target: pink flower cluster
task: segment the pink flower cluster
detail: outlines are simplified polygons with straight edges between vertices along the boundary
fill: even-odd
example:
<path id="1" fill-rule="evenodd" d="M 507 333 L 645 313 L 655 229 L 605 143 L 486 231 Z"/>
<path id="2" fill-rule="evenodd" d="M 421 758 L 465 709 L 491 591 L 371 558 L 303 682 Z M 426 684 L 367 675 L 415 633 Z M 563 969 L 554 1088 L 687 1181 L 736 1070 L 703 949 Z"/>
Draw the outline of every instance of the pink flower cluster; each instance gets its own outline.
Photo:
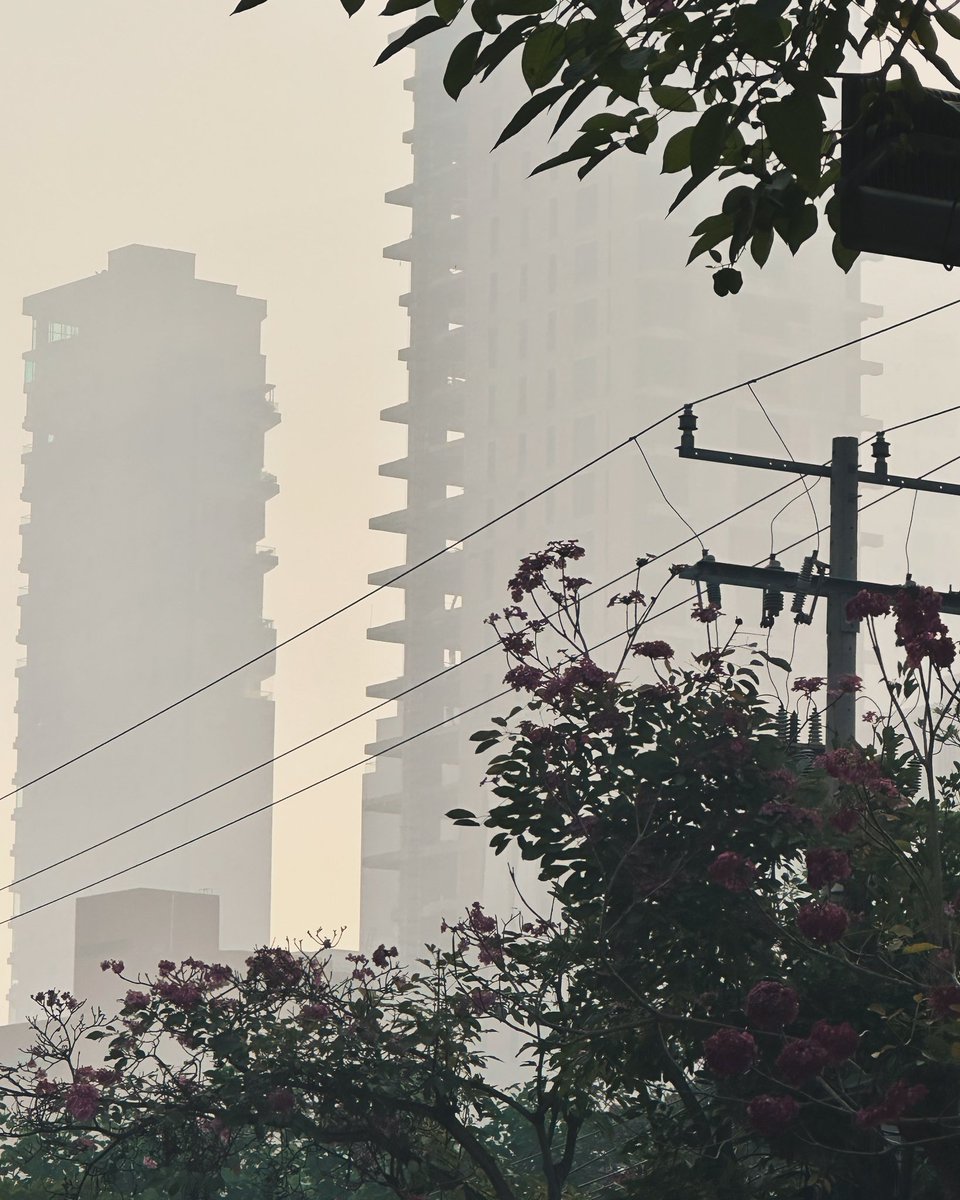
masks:
<path id="1" fill-rule="evenodd" d="M 720 1077 L 729 1078 L 746 1073 L 751 1069 L 757 1058 L 757 1048 L 756 1041 L 750 1033 L 733 1028 L 722 1028 L 705 1040 L 703 1044 L 704 1058 L 708 1068 Z"/>
<path id="2" fill-rule="evenodd" d="M 951 666 L 955 658 L 956 648 L 947 628 L 940 619 L 941 598 L 933 589 L 910 586 L 900 590 L 893 596 L 862 591 L 847 603 L 846 612 L 850 620 L 887 616 L 892 610 L 896 617 L 896 633 L 899 645 L 905 647 L 907 667 L 917 668 L 927 657 L 936 668 L 945 669 Z"/>
<path id="3" fill-rule="evenodd" d="M 727 851 L 720 854 L 707 869 L 707 875 L 711 881 L 731 892 L 740 893 L 748 890 L 753 883 L 756 873 L 756 864 L 733 851 Z"/>
<path id="4" fill-rule="evenodd" d="M 87 1081 L 79 1081 L 69 1086 L 64 1094 L 64 1108 L 70 1116 L 79 1121 L 89 1121 L 95 1116 L 99 1109 L 101 1100 L 101 1090 L 94 1084 Z"/>
<path id="5" fill-rule="evenodd" d="M 850 879 L 852 868 L 849 857 L 845 852 L 827 847 L 819 847 L 806 850 L 805 855 L 808 882 L 811 888 L 817 889 Z"/>
<path id="6" fill-rule="evenodd" d="M 788 1042 L 776 1059 L 776 1067 L 783 1080 L 792 1086 L 802 1086 L 820 1074 L 828 1064 L 829 1058 L 827 1051 L 816 1042 L 808 1038 Z"/>
<path id="7" fill-rule="evenodd" d="M 895 629 L 899 643 L 904 646 L 906 653 L 906 662 L 909 667 L 919 667 L 924 658 L 929 658 L 935 667 L 946 669 L 952 665 L 956 654 L 956 648 L 947 628 L 940 619 L 941 597 L 930 588 L 920 588 L 910 587 L 898 592 L 893 606 L 897 619 Z"/>
<path id="8" fill-rule="evenodd" d="M 754 1130 L 762 1136 L 773 1137 L 781 1135 L 796 1118 L 799 1112 L 799 1103 L 789 1095 L 778 1095 L 762 1094 L 753 1098 L 747 1106 L 747 1117 Z"/>
<path id="9" fill-rule="evenodd" d="M 668 643 L 662 640 L 656 640 L 639 643 L 633 647 L 633 654 L 640 657 L 644 657 L 654 660 L 668 660 L 674 658 L 674 650 Z"/>
<path id="10" fill-rule="evenodd" d="M 859 1042 L 859 1034 L 849 1023 L 845 1022 L 834 1025 L 823 1019 L 815 1023 L 810 1032 L 810 1039 L 823 1048 L 827 1055 L 828 1065 L 836 1066 L 852 1057 L 856 1052 Z"/>
<path id="11" fill-rule="evenodd" d="M 372 952 L 371 959 L 375 966 L 381 969 L 384 969 L 390 966 L 390 959 L 394 958 L 399 954 L 396 946 L 388 948 L 382 943 Z"/>
<path id="12" fill-rule="evenodd" d="M 753 986 L 746 999 L 744 1011 L 751 1024 L 764 1031 L 777 1031 L 794 1022 L 799 1014 L 799 1000 L 796 990 L 778 981 L 764 980 Z"/>
<path id="13" fill-rule="evenodd" d="M 960 1020 L 960 986 L 953 984 L 934 987 L 927 998 L 927 1002 L 933 1013 L 939 1020 Z"/>
<path id="14" fill-rule="evenodd" d="M 268 988 L 292 987 L 301 981 L 304 971 L 303 964 L 288 950 L 277 947 L 262 947 L 246 960 L 247 972 L 247 979 L 252 982 L 257 981 L 261 982 Z"/>
<path id="15" fill-rule="evenodd" d="M 797 925 L 803 935 L 811 940 L 825 944 L 831 944 L 842 938 L 848 927 L 850 917 L 844 907 L 830 902 L 819 903 L 815 902 L 802 905 L 798 908 Z"/>
<path id="16" fill-rule="evenodd" d="M 723 614 L 717 605 L 712 603 L 705 604 L 698 602 L 693 605 L 691 612 L 691 618 L 704 624 L 708 624 L 716 622 Z"/>
<path id="17" fill-rule="evenodd" d="M 927 1097 L 929 1091 L 924 1084 L 910 1085 L 906 1080 L 900 1079 L 890 1086 L 882 1099 L 878 1104 L 860 1109 L 856 1115 L 856 1123 L 863 1128 L 874 1128 L 881 1125 L 895 1122 Z"/>
<path id="18" fill-rule="evenodd" d="M 776 1059 L 776 1068 L 785 1082 L 796 1087 L 802 1086 L 820 1074 L 826 1067 L 835 1067 L 848 1060 L 856 1051 L 859 1041 L 859 1034 L 849 1023 L 831 1024 L 823 1019 L 814 1024 L 808 1037 L 787 1042 Z"/>
<path id="19" fill-rule="evenodd" d="M 793 682 L 791 690 L 809 697 L 823 688 L 825 681 L 822 677 L 797 677 Z"/>
<path id="20" fill-rule="evenodd" d="M 874 758 L 869 758 L 857 747 L 842 747 L 823 754 L 814 760 L 814 766 L 821 768 L 830 776 L 847 785 L 861 787 L 875 796 L 896 800 L 900 798 L 894 783 L 883 775 L 879 762 Z"/>
<path id="21" fill-rule="evenodd" d="M 545 586 L 545 571 L 553 569 L 566 576 L 566 563 L 578 560 L 584 556 L 585 550 L 574 540 L 549 542 L 545 550 L 526 555 L 508 585 L 514 603 L 518 603 L 527 595 Z M 583 582 L 574 580 L 573 584 Z"/>

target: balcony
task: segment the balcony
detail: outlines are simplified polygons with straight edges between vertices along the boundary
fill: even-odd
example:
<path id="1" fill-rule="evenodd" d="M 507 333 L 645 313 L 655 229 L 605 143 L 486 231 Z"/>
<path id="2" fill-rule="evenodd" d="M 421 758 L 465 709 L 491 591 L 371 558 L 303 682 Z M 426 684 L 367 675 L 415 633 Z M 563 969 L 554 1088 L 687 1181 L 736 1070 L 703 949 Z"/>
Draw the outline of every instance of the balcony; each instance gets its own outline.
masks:
<path id="1" fill-rule="evenodd" d="M 406 534 L 408 530 L 409 518 L 407 508 L 372 517 L 368 522 L 368 527 L 372 530 L 398 534 Z"/>
<path id="2" fill-rule="evenodd" d="M 367 686 L 366 695 L 371 698 L 389 700 L 393 699 L 408 686 L 407 680 L 402 676 L 390 680 L 374 683 Z"/>
<path id="3" fill-rule="evenodd" d="M 264 572 L 272 570 L 277 566 L 278 560 L 275 548 L 271 546 L 259 545 L 256 548 L 257 559 L 261 566 Z"/>

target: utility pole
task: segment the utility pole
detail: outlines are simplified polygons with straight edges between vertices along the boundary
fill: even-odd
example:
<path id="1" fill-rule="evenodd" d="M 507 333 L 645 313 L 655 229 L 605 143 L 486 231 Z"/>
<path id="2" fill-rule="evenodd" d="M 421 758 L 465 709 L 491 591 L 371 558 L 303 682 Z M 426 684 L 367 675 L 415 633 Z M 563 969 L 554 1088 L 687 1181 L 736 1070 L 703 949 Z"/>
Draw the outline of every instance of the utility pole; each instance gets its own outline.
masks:
<path id="1" fill-rule="evenodd" d="M 855 437 L 834 437 L 830 479 L 830 518 L 829 571 L 832 579 L 856 580 L 858 563 L 858 443 Z M 827 668 L 828 690 L 843 677 L 857 674 L 857 623 L 847 620 L 846 604 L 858 590 L 830 595 L 827 600 Z M 835 695 L 826 712 L 828 746 L 852 744 L 856 738 L 855 694 L 842 692 Z"/>
<path id="2" fill-rule="evenodd" d="M 873 441 L 874 471 L 860 471 L 856 437 L 835 437 L 832 442 L 833 454 L 830 464 L 817 464 L 705 449 L 694 444 L 697 419 L 692 405 L 686 405 L 680 418 L 680 457 L 830 479 L 830 523 L 829 568 L 817 563 L 815 554 L 807 558 L 800 573 L 785 571 L 772 555 L 766 568 L 718 562 L 707 556 L 697 564 L 679 569 L 679 576 L 702 582 L 762 589 L 765 594 L 763 625 L 771 626 L 783 602 L 772 608 L 766 598 L 793 591 L 795 623 L 809 623 L 813 615 L 802 610 L 806 595 L 825 596 L 827 605 L 827 687 L 835 696 L 826 709 L 828 747 L 835 747 L 855 742 L 855 696 L 851 693 L 838 692 L 837 685 L 842 677 L 856 674 L 858 623 L 846 618 L 846 603 L 861 590 L 895 594 L 911 583 L 909 575 L 905 584 L 889 584 L 858 580 L 858 486 L 860 482 L 902 489 L 960 496 L 960 485 L 909 477 L 891 476 L 888 471 L 889 444 L 880 432 Z M 960 614 L 960 594 L 951 589 L 941 597 L 942 612 Z"/>

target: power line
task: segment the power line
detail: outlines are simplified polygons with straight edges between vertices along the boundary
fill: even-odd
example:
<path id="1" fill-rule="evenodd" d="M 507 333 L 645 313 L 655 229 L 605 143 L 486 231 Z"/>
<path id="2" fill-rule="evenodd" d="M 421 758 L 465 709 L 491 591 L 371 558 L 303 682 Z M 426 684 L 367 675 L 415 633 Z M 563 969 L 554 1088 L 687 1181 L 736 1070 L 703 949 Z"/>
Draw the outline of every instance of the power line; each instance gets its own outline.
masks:
<path id="1" fill-rule="evenodd" d="M 359 720 L 408 695 L 499 647 L 499 642 L 493 642 L 449 667 L 410 685 L 395 695 L 363 710 L 295 745 L 211 787 L 62 858 L 11 881 L 3 890 L 11 889 L 122 838 L 199 801 L 343 729 Z M 741 516 L 793 485 L 795 481 L 791 480 L 718 520 L 699 532 L 648 558 L 642 563 L 645 568 L 695 541 L 701 544 L 704 535 Z M 581 599 L 588 599 L 634 575 L 635 567 L 583 594 Z"/>
<path id="2" fill-rule="evenodd" d="M 453 665 L 411 685 L 395 696 L 380 702 L 324 730 L 303 742 L 280 753 L 164 810 L 24 876 L 11 881 L 4 890 L 13 888 L 124 837 L 196 802 L 320 740 L 337 732 L 389 704 L 414 692 L 456 669 L 499 647 L 499 643 L 491 643 Z M 647 559 L 643 565 L 648 566 L 672 554 L 693 542 L 702 543 L 703 536 L 739 517 L 795 484 L 797 480 L 791 480 L 768 492 L 685 539 Z M 306 790 L 379 757 L 379 751 L 306 788 L 293 793 L 232 821 L 210 832 L 216 832 L 293 797 Z M 633 575 L 635 568 L 631 569 L 583 594 L 583 599 L 588 599 L 597 594 Z M 776 554 L 783 554 L 829 528 L 825 526 L 817 529 L 788 545 L 777 549 Z M 881 494 L 878 498 L 861 506 L 858 511 L 863 511 L 899 492 L 902 488 L 894 488 Z M 920 478 L 925 478 L 960 460 L 960 454 L 924 473 Z M 684 600 L 662 610 L 649 619 L 654 620 L 679 609 L 688 602 Z M 79 889 L 84 891 L 117 876 L 112 875 Z M 165 853 L 125 869 L 122 873 L 153 861 Z M 43 904 L 16 915 L 21 916 L 48 905 Z M 502 692 L 481 704 L 488 703 L 506 694 Z M 173 849 L 183 848 L 198 839 L 192 839 Z M 56 899 L 66 899 L 78 893 L 74 891 Z M 389 749 L 393 750 L 406 743 L 400 742 Z M 755 566 L 761 566 L 765 560 L 756 561 Z M 448 722 L 439 722 L 440 726 Z"/>
<path id="3" fill-rule="evenodd" d="M 791 461 L 796 461 L 795 456 L 755 390 L 751 382 L 747 386 L 758 407 Z M 815 525 L 819 525 L 819 517 L 812 496 L 812 487 L 807 484 L 805 475 L 799 474 L 798 479 L 801 484 L 809 502 L 813 516 Z M 774 521 L 794 502 L 791 500 L 774 518 L 771 524 L 771 542 Z M 818 532 L 817 536 L 817 552 L 820 548 Z"/>
<path id="4" fill-rule="evenodd" d="M 954 412 L 960 411 L 960 404 L 949 407 L 888 427 L 883 432 L 888 433 L 903 429 L 936 417 L 947 415 Z"/>
<path id="5" fill-rule="evenodd" d="M 639 441 L 634 439 L 635 444 L 653 481 L 663 500 L 679 520 L 690 532 L 694 539 L 700 542 L 701 552 L 705 555 L 706 549 L 693 527 L 668 497 Z"/>
<path id="6" fill-rule="evenodd" d="M 266 650 L 244 661 L 184 695 L 23 783 L 0 795 L 0 800 L 4 800 L 54 775 L 170 712 L 356 607 L 447 553 L 452 546 L 461 545 L 614 454 L 638 438 L 644 436 L 680 413 L 682 409 L 676 408 L 638 432 L 624 439 L 540 490 L 485 522 L 442 549 L 407 567 L 389 580 L 358 596 Z M 958 298 L 876 330 L 798 359 L 751 378 L 704 395 L 691 403 L 694 407 L 735 392 L 742 388 L 812 363 L 949 309 L 960 303 Z"/>
<path id="7" fill-rule="evenodd" d="M 895 487 L 884 491 L 880 496 L 859 507 L 857 511 L 861 513 L 903 491 L 903 487 Z M 820 527 L 814 531 L 777 550 L 776 555 L 783 554 L 807 541 L 813 536 L 828 530 L 830 525 Z M 924 479 L 960 461 L 960 455 L 957 455 L 918 476 L 919 479 Z M 757 566 L 762 565 L 763 559 L 753 565 Z"/>

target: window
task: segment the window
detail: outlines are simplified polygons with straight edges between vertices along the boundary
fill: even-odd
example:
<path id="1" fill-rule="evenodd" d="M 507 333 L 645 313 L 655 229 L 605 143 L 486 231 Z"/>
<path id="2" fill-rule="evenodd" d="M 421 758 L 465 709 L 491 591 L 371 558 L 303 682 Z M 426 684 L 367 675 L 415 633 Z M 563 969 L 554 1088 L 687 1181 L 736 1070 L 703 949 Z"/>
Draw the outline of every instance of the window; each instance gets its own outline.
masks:
<path id="1" fill-rule="evenodd" d="M 451 611 L 462 607 L 462 595 L 453 593 L 449 593 L 444 595 L 444 610 Z"/>
<path id="2" fill-rule="evenodd" d="M 575 307 L 574 319 L 578 334 L 586 338 L 592 338 L 596 336 L 597 328 L 597 305 L 595 299 L 586 299 L 578 302 Z"/>
<path id="3" fill-rule="evenodd" d="M 574 272 L 576 284 L 581 285 L 593 282 L 597 278 L 598 266 L 597 244 L 594 240 L 577 246 L 574 257 Z"/>
<path id="4" fill-rule="evenodd" d="M 30 385 L 35 381 L 36 375 L 36 365 L 35 361 L 31 359 L 25 360 L 24 375 L 24 381 L 25 385 Z"/>
<path id="5" fill-rule="evenodd" d="M 598 193 L 595 185 L 577 190 L 576 203 L 576 217 L 578 225 L 591 224 L 596 220 L 598 209 Z"/>
<path id="6" fill-rule="evenodd" d="M 79 327 L 59 322 L 50 322 L 48 326 L 48 342 L 54 342 L 71 339 L 79 334 Z"/>
<path id="7" fill-rule="evenodd" d="M 461 650 L 454 648 L 444 648 L 443 653 L 444 667 L 449 668 L 460 663 L 462 658 L 462 654 Z"/>
<path id="8" fill-rule="evenodd" d="M 445 484 L 445 498 L 448 499 L 455 498 L 464 494 L 464 487 L 460 485 L 450 484 Z"/>
<path id="9" fill-rule="evenodd" d="M 597 385 L 597 362 L 595 357 L 589 356 L 575 360 L 573 366 L 572 379 L 574 391 L 578 400 L 591 396 L 595 393 Z"/>

